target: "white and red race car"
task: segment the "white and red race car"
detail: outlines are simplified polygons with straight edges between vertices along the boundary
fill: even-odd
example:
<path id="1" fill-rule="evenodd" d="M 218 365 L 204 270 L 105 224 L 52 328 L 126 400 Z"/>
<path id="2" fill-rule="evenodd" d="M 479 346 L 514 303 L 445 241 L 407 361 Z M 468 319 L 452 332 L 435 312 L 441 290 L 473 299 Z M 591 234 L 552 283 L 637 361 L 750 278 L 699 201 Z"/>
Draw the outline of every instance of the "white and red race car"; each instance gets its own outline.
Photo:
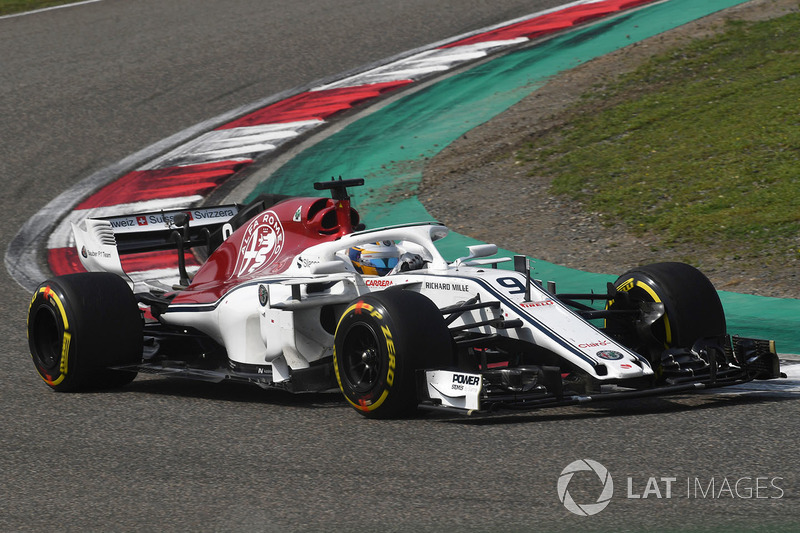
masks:
<path id="1" fill-rule="evenodd" d="M 151 213 L 85 220 L 73 228 L 82 263 L 88 272 L 47 279 L 34 293 L 28 315 L 29 344 L 37 372 L 52 389 L 66 391 L 124 386 L 142 372 L 209 381 L 237 380 L 294 392 L 340 389 L 347 401 L 362 415 L 379 418 L 407 416 L 421 408 L 476 414 L 502 409 L 526 409 L 710 388 L 781 376 L 774 342 L 728 336 L 723 310 L 714 287 L 702 273 L 683 263 L 660 263 L 632 269 L 597 294 L 557 294 L 554 284 L 532 281 L 527 259 L 516 256 L 513 270 L 496 267 L 509 258 L 488 258 L 498 252 L 495 245 L 471 246 L 460 260 L 446 261 L 433 243 L 447 235 L 447 228 L 434 222 L 364 230 L 346 190 L 364 181 L 339 179 L 315 184 L 315 189 L 331 189 L 332 198 L 271 197 L 242 208 L 234 204 L 179 213 Z M 122 269 L 120 254 L 177 249 L 181 284 L 164 290 L 135 284 Z M 190 249 L 206 259 L 190 279 L 183 259 Z"/>

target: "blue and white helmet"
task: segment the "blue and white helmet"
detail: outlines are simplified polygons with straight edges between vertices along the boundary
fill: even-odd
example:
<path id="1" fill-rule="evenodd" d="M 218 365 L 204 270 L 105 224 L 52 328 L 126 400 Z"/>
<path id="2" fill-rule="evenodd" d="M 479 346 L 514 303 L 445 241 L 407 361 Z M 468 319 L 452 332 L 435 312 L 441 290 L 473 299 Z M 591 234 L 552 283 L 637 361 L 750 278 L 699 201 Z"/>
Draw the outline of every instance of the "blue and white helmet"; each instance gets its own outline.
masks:
<path id="1" fill-rule="evenodd" d="M 380 241 L 382 242 L 370 243 L 359 246 L 351 247 L 348 251 L 348 255 L 357 272 L 367 275 L 373 275 L 382 276 L 387 274 L 397 266 L 401 252 L 392 241 Z"/>

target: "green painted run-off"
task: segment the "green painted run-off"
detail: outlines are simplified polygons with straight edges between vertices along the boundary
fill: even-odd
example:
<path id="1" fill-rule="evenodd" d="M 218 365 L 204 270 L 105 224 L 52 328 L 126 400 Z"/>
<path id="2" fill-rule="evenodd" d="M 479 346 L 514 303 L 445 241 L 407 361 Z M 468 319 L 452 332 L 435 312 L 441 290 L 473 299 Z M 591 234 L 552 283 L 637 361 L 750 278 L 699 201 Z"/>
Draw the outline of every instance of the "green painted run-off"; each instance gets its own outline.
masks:
<path id="1" fill-rule="evenodd" d="M 314 181 L 341 175 L 346 178 L 364 177 L 367 183 L 363 189 L 353 191 L 353 201 L 370 227 L 432 219 L 415 195 L 426 161 L 460 136 L 510 107 L 544 84 L 549 77 L 594 58 L 715 12 L 742 3 L 746 0 L 671 0 L 637 11 L 623 14 L 589 27 L 558 37 L 539 45 L 507 54 L 410 94 L 355 122 L 296 156 L 257 187 L 248 199 L 262 192 L 309 196 Z M 721 292 L 730 331 L 741 335 L 775 339 L 780 353 L 800 353 L 800 300 L 770 298 Z M 560 292 L 602 290 L 615 276 L 587 273 L 536 260 L 533 274 L 538 278 L 557 281 Z M 464 255 L 464 247 L 478 241 L 452 232 L 438 247 L 449 260 Z M 620 265 L 621 272 L 633 265 Z M 527 229 L 521 223 L 520 232 Z"/>

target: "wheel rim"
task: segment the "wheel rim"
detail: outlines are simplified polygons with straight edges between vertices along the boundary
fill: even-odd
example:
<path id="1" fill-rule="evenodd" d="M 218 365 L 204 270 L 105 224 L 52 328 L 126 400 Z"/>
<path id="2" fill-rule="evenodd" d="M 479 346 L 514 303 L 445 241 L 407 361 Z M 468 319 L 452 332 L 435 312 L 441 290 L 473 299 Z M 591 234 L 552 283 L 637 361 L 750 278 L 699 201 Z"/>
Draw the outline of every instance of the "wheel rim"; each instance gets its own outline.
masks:
<path id="1" fill-rule="evenodd" d="M 50 371 L 57 369 L 60 365 L 61 353 L 63 346 L 61 335 L 56 317 L 53 311 L 47 307 L 42 307 L 36 313 L 33 319 L 32 330 L 32 336 L 34 343 L 34 356 L 43 369 Z"/>
<path id="2" fill-rule="evenodd" d="M 663 317 L 657 320 L 651 327 L 652 334 L 662 344 L 664 348 L 670 347 L 672 340 L 672 334 L 667 310 L 665 308 Z M 638 285 L 630 291 L 633 300 L 648 303 L 663 303 L 658 297 L 646 291 Z"/>
<path id="3" fill-rule="evenodd" d="M 366 325 L 361 323 L 352 325 L 346 335 L 342 347 L 343 375 L 349 386 L 356 392 L 362 393 L 371 390 L 377 383 L 381 374 L 381 363 L 378 339 L 373 329 Z"/>

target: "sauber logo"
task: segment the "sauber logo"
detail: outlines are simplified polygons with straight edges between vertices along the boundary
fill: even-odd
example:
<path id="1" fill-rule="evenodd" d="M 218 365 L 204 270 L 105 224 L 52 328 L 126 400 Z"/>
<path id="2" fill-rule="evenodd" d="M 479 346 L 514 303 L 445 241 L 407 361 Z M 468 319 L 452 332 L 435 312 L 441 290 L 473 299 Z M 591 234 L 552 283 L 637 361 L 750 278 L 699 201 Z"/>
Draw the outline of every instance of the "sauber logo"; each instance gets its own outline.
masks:
<path id="1" fill-rule="evenodd" d="M 259 271 L 271 264 L 281 252 L 284 244 L 284 230 L 274 211 L 269 211 L 250 222 L 245 232 L 240 249 L 235 272 L 239 276 Z"/>

